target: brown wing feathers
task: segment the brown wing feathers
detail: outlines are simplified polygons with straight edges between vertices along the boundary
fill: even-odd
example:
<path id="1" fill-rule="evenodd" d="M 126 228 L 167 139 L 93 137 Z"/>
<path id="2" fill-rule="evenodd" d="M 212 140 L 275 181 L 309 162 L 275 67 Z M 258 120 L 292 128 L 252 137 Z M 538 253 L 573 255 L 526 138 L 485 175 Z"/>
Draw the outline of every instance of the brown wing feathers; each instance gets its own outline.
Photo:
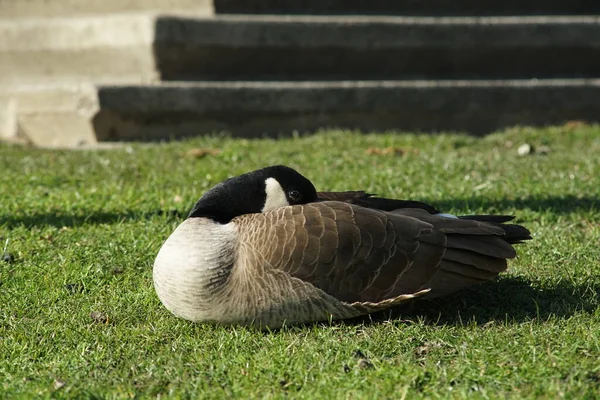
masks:
<path id="1" fill-rule="evenodd" d="M 345 192 L 318 192 L 317 194 L 319 201 L 339 201 L 357 205 L 362 207 L 371 208 L 383 211 L 392 211 L 396 212 L 403 209 L 418 209 L 427 211 L 428 214 L 436 214 L 440 212 L 434 207 L 424 202 L 382 198 L 376 197 L 372 194 L 361 191 L 347 191 Z M 506 232 L 506 240 L 510 243 L 519 243 L 525 240 L 531 239 L 527 230 L 517 225 L 503 225 Z M 457 217 L 461 219 L 501 224 L 513 220 L 515 216 L 507 215 L 467 215 Z"/>
<path id="2" fill-rule="evenodd" d="M 366 301 L 378 301 L 384 299 L 383 293 L 389 293 L 403 271 L 412 261 L 415 251 L 419 248 L 418 237 L 422 228 L 430 225 L 411 218 L 400 232 L 384 213 L 339 202 L 326 202 L 282 208 L 263 215 L 270 220 L 262 225 L 267 238 L 278 237 L 276 241 L 269 238 L 261 251 L 269 264 L 319 288 L 329 294 L 345 302 Z M 286 241 L 286 245 L 290 250 L 290 255 L 268 250 L 274 246 L 280 246 L 282 240 Z"/>
<path id="3" fill-rule="evenodd" d="M 275 218 L 264 226 L 276 230 L 275 236 L 285 236 L 292 248 L 290 254 L 278 255 L 279 259 L 272 258 L 268 261 L 276 268 L 285 270 L 293 276 L 310 283 L 340 300 L 348 303 L 359 302 L 376 303 L 405 294 L 411 294 L 431 287 L 430 297 L 452 292 L 475 283 L 489 280 L 506 269 L 506 258 L 514 258 L 515 252 L 507 239 L 511 237 L 521 240 L 528 238 L 529 233 L 524 227 L 469 219 L 444 218 L 432 215 L 422 209 L 404 209 L 391 213 L 383 212 L 334 201 L 293 206 L 275 212 L 292 214 Z M 285 223 L 290 217 L 294 220 L 293 224 Z"/>
<path id="4" fill-rule="evenodd" d="M 461 219 L 443 218 L 424 214 L 421 210 L 398 210 L 398 213 L 415 216 L 430 222 L 438 229 L 445 233 L 447 239 L 446 250 L 438 271 L 427 286 L 431 288 L 430 297 L 436 297 L 450 293 L 475 283 L 483 282 L 493 278 L 506 269 L 507 265 L 506 259 L 515 257 L 516 253 L 511 244 L 517 243 L 531 238 L 528 230 L 518 225 L 507 225 L 496 222 L 510 220 L 503 216 L 496 218 L 492 216 L 478 216 L 462 217 Z"/>
<path id="5" fill-rule="evenodd" d="M 254 257 L 260 255 L 258 262 L 271 278 L 255 279 L 268 287 L 254 289 L 259 297 L 281 289 L 274 305 L 280 314 L 297 306 L 283 298 L 305 299 L 310 307 L 295 316 L 285 314 L 288 320 L 301 321 L 326 318 L 326 314 L 341 318 L 384 309 L 421 295 L 437 297 L 492 278 L 506 269 L 506 259 L 516 255 L 509 241 L 529 238 L 529 232 L 523 227 L 484 221 L 440 217 L 429 214 L 425 209 L 404 209 L 393 212 L 386 212 L 337 201 L 324 201 L 281 208 L 265 213 L 248 215 L 240 218 L 237 223 L 253 228 L 240 230 L 243 234 L 240 245 L 251 250 Z M 270 288 L 277 280 L 286 283 L 280 288 Z M 283 295 L 289 288 L 294 288 L 294 294 Z M 282 280 L 281 272 L 288 277 Z"/>

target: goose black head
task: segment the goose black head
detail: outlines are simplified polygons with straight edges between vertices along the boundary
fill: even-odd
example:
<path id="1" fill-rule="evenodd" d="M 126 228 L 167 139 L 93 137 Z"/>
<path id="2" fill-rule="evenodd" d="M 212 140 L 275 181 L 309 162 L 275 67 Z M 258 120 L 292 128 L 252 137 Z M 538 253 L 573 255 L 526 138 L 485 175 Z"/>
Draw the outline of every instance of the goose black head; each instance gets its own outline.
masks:
<path id="1" fill-rule="evenodd" d="M 291 168 L 281 165 L 264 168 L 225 180 L 206 192 L 197 202 L 187 218 L 206 217 L 220 223 L 229 223 L 234 217 L 246 214 L 263 212 L 289 205 L 310 203 L 308 202 L 317 201 L 316 189 L 309 180 Z"/>

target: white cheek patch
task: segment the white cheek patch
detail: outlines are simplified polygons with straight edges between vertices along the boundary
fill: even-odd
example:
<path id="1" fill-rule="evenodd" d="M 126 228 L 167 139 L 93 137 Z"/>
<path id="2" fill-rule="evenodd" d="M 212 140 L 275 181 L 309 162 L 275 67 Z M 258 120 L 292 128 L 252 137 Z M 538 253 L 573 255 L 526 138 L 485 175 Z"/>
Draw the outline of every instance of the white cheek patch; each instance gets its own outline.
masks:
<path id="1" fill-rule="evenodd" d="M 265 186 L 266 198 L 264 206 L 261 211 L 264 212 L 268 211 L 285 206 L 289 206 L 285 193 L 283 189 L 277 180 L 273 178 L 268 178 L 265 182 Z"/>
<path id="2" fill-rule="evenodd" d="M 443 213 L 434 214 L 437 215 L 435 216 L 449 218 L 458 219 L 458 217 L 454 215 L 450 214 Z"/>

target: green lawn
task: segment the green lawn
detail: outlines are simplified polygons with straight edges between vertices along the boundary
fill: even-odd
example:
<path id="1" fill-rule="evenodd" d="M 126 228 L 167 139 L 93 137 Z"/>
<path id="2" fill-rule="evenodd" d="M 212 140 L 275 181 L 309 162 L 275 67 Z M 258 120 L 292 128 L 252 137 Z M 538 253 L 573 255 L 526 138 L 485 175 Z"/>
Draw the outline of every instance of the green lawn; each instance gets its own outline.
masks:
<path id="1" fill-rule="evenodd" d="M 201 138 L 177 143 L 132 146 L 110 151 L 47 151 L 0 145 L 0 244 L 16 258 L 12 263 L 0 261 L 0 398 L 105 398 L 148 397 L 333 398 L 497 397 L 598 398 L 600 390 L 600 128 L 573 123 L 563 127 L 539 130 L 516 128 L 481 139 L 457 135 L 430 136 L 405 134 L 364 135 L 331 131 L 307 137 L 276 140 L 235 140 L 224 137 Z M 205 190 L 225 178 L 276 162 L 291 165 L 313 181 L 318 189 L 340 190 L 361 188 L 380 195 L 429 201 L 444 211 L 454 213 L 509 212 L 532 231 L 534 239 L 518 248 L 519 256 L 500 279 L 437 301 L 421 301 L 391 313 L 348 322 L 291 327 L 267 333 L 247 328 L 194 324 L 173 317 L 159 302 L 152 287 L 152 262 L 161 244 Z M 516 155 L 522 143 L 550 147 L 547 154 Z M 219 149 L 220 153 L 201 156 L 192 149 Z"/>

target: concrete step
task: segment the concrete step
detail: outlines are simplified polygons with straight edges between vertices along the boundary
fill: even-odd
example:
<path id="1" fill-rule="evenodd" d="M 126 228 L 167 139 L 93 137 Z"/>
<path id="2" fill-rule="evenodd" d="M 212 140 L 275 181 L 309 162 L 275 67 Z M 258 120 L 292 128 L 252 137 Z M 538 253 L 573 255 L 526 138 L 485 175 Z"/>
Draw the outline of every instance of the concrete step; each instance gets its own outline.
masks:
<path id="1" fill-rule="evenodd" d="M 454 15 L 580 15 L 600 14 L 600 2 L 585 0 L 530 0 L 526 1 L 514 0 L 456 0 L 452 1 L 444 0 L 369 0 L 304 0 L 300 1 L 280 0 L 214 0 L 215 12 L 220 13 L 310 14 L 383 15 L 427 15 L 431 16 Z"/>
<path id="2" fill-rule="evenodd" d="M 87 17 L 4 20 L 0 22 L 0 85 L 54 81 L 101 80 L 110 77 L 137 83 L 153 82 L 159 79 L 170 80 L 292 80 L 510 78 L 549 77 L 591 77 L 600 75 L 600 17 L 449 17 L 253 16 L 228 15 L 212 17 L 199 15 L 194 18 L 143 13 Z"/>
<path id="3" fill-rule="evenodd" d="M 440 17 L 274 16 L 219 16 L 206 19 L 176 18 L 159 18 L 156 27 L 155 55 L 161 76 L 164 80 L 226 79 L 237 80 L 244 79 L 251 80 L 422 79 L 567 77 L 600 76 L 600 17 Z"/>
<path id="4" fill-rule="evenodd" d="M 156 71 L 152 46 L 154 38 L 154 16 L 146 14 L 115 14 L 117 15 L 68 18 L 12 19 L 0 20 L 0 85 L 16 85 L 22 83 L 46 82 L 55 80 L 60 81 L 100 80 L 112 77 L 128 76 L 140 83 L 156 80 L 158 76 Z"/>
<path id="5" fill-rule="evenodd" d="M 82 16 L 86 15 L 118 13 L 139 11 L 144 12 L 152 11 L 159 12 L 171 12 L 175 10 L 191 10 L 195 12 L 214 13 L 213 0 L 0 0 L 0 18 L 10 19 L 39 17 L 43 18 L 56 17 Z"/>
<path id="6" fill-rule="evenodd" d="M 73 148 L 81 146 L 94 145 L 98 142 L 92 123 L 94 116 L 99 112 L 100 106 L 97 96 L 101 87 L 87 83 L 80 84 L 16 85 L 0 92 L 0 140 L 16 142 L 27 142 L 40 147 L 60 147 Z"/>
<path id="7" fill-rule="evenodd" d="M 317 82 L 189 82 L 148 85 L 95 86 L 87 85 L 32 87 L 12 95 L 14 128 L 18 135 L 36 145 L 62 147 L 88 146 L 103 141 L 162 140 L 222 131 L 245 137 L 311 132 L 324 127 L 334 127 L 372 131 L 390 130 L 421 131 L 460 130 L 480 135 L 506 126 L 556 124 L 572 120 L 600 122 L 600 79 L 566 79 L 560 80 L 355 81 Z M 0 121 L 0 127 L 11 125 L 4 121 Z"/>
<path id="8" fill-rule="evenodd" d="M 103 14 L 136 11 L 161 11 L 205 9 L 219 13 L 282 14 L 323 14 L 368 15 L 427 15 L 431 16 L 458 15 L 587 15 L 600 14 L 600 3 L 588 0 L 530 0 L 526 1 L 512 0 L 457 0 L 453 1 L 441 0 L 369 0 L 304 0 L 300 1 L 280 0 L 50 0 L 0 0 L 0 18 L 41 17 L 62 17 L 76 15 Z"/>

